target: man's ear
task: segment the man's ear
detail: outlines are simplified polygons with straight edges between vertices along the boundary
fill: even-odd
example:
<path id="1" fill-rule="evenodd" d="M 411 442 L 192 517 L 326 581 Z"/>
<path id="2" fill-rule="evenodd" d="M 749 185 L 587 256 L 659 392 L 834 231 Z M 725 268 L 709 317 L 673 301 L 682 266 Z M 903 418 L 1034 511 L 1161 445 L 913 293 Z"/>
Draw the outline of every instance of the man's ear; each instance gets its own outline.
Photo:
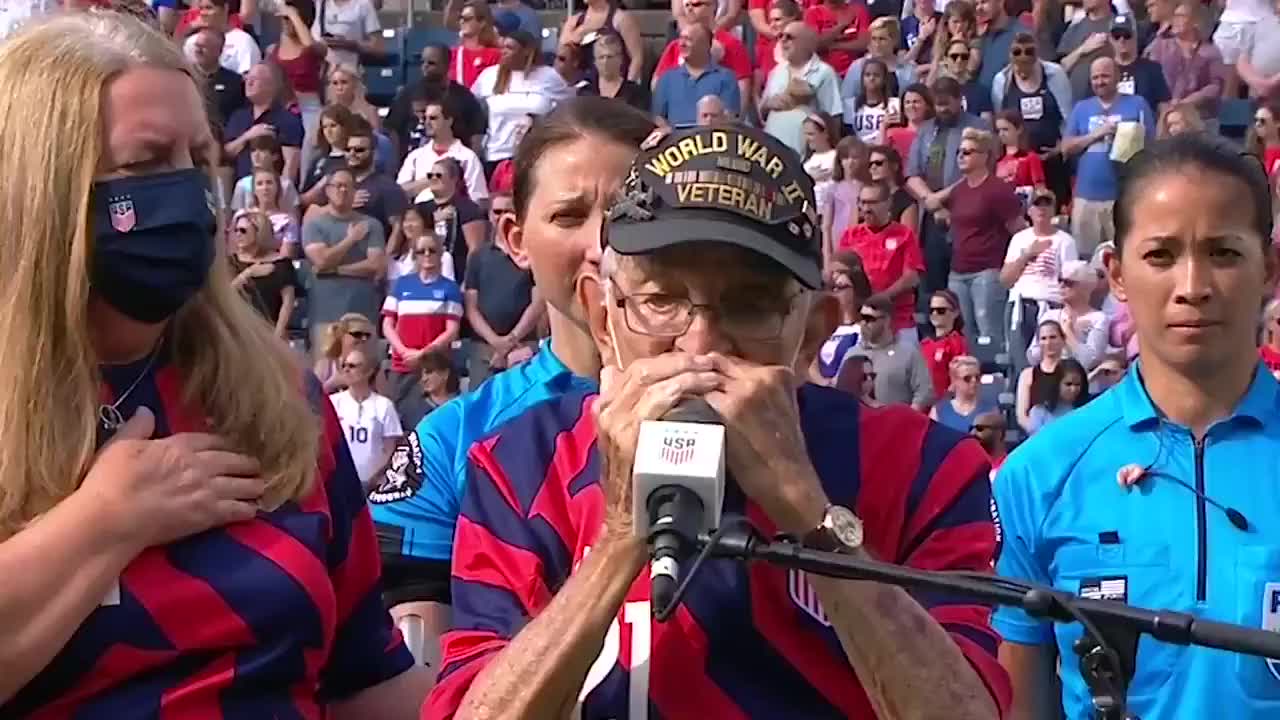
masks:
<path id="1" fill-rule="evenodd" d="M 808 378 L 809 369 L 822 346 L 838 326 L 840 319 L 840 308 L 838 299 L 832 294 L 825 292 L 815 292 L 810 305 L 805 330 L 793 370 L 800 378 Z"/>
<path id="2" fill-rule="evenodd" d="M 617 367 L 618 363 L 608 327 L 605 282 L 596 272 L 582 272 L 576 283 L 575 293 L 576 299 L 582 309 L 587 328 L 599 353 L 602 367 Z"/>
<path id="3" fill-rule="evenodd" d="M 513 213 L 505 213 L 499 217 L 496 230 L 497 234 L 505 245 L 509 256 L 518 267 L 523 270 L 529 270 L 530 266 L 528 254 L 524 242 L 522 227 Z"/>

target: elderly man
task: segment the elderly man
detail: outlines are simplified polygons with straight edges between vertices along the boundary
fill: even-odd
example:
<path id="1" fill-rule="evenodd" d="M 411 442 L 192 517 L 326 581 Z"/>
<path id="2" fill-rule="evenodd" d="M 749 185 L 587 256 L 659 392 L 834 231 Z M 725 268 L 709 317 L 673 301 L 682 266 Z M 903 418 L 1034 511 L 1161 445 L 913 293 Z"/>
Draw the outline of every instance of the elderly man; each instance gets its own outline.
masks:
<path id="1" fill-rule="evenodd" d="M 696 107 L 697 115 L 697 124 L 704 127 L 733 121 L 733 117 L 728 113 L 721 98 L 715 95 L 706 95 L 699 100 Z"/>
<path id="2" fill-rule="evenodd" d="M 841 124 L 840 80 L 834 69 L 816 55 L 817 35 L 807 24 L 797 21 L 787 25 L 778 40 L 784 62 L 775 65 L 769 74 L 763 90 L 760 110 L 766 131 L 789 146 L 801 156 L 805 155 L 805 147 L 803 124 L 806 118 L 816 112 L 831 114 L 838 128 Z"/>
<path id="3" fill-rule="evenodd" d="M 986 458 L 977 443 L 903 408 L 862 409 L 856 399 L 834 389 L 798 384 L 792 370 L 813 312 L 830 313 L 834 299 L 815 291 L 821 284 L 819 232 L 812 217 L 813 186 L 794 153 L 759 130 L 719 126 L 677 132 L 640 154 L 609 217 L 599 275 L 582 275 L 576 291 L 603 364 L 600 395 L 577 392 L 534 406 L 474 446 L 453 561 L 454 630 L 444 638 L 442 674 L 423 716 L 556 718 L 578 713 L 584 718 L 697 717 L 801 718 L 902 717 L 994 718 L 1009 700 L 984 607 L 935 597 L 919 601 L 897 587 L 805 576 L 767 565 L 712 558 L 692 580 L 673 623 L 652 624 L 646 543 L 632 526 L 631 475 L 640 421 L 661 417 L 683 398 L 703 398 L 724 417 L 731 482 L 725 490 L 725 511 L 747 516 L 764 534 L 787 533 L 812 548 L 957 570 L 986 570 L 994 547 Z M 849 508 L 875 509 L 860 520 Z"/>
<path id="4" fill-rule="evenodd" d="M 296 182 L 298 178 L 300 148 L 304 139 L 304 132 L 300 116 L 284 107 L 279 101 L 282 79 L 272 65 L 264 63 L 253 66 L 245 76 L 245 95 L 248 103 L 229 117 L 224 130 L 225 143 L 224 149 L 228 157 L 235 159 L 235 178 L 245 177 L 252 169 L 248 143 L 256 137 L 274 136 L 282 145 L 285 162 L 283 176 Z"/>
<path id="5" fill-rule="evenodd" d="M 670 125 L 678 127 L 695 125 L 698 117 L 697 104 L 705 96 L 714 95 L 720 98 L 729 114 L 737 115 L 740 111 L 742 95 L 732 73 L 713 59 L 711 51 L 711 35 L 705 27 L 699 24 L 691 24 L 681 29 L 678 41 L 683 62 L 658 78 L 652 102 L 652 111 Z"/>

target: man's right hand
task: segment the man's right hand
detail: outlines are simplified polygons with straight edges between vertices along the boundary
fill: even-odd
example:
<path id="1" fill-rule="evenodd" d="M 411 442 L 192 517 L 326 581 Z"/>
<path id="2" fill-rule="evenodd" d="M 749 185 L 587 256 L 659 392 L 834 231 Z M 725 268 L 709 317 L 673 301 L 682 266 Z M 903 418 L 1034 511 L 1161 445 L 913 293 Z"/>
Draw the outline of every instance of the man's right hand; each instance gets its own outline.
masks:
<path id="1" fill-rule="evenodd" d="M 1109 34 L 1102 32 L 1090 34 L 1081 45 L 1081 49 L 1086 53 L 1092 53 L 1104 47 L 1109 42 Z"/>
<path id="2" fill-rule="evenodd" d="M 1052 238 L 1036 238 L 1027 249 L 1024 253 L 1024 257 L 1029 261 L 1033 259 L 1049 248 L 1052 243 Z"/>
<path id="3" fill-rule="evenodd" d="M 104 517 L 104 529 L 141 550 L 180 539 L 217 527 L 252 519 L 265 486 L 258 460 L 235 451 L 224 437 L 206 433 L 182 433 L 161 439 L 151 439 L 155 426 L 154 415 L 142 407 L 117 432 L 96 457 L 79 491 L 91 494 Z"/>
<path id="4" fill-rule="evenodd" d="M 673 352 L 634 361 L 623 371 L 609 364 L 601 370 L 601 390 L 594 407 L 597 435 L 602 461 L 602 486 L 606 499 L 604 536 L 614 540 L 633 537 L 632 502 L 632 472 L 641 421 L 659 419 L 685 398 L 702 396 L 720 388 L 723 379 L 710 358 Z"/>
<path id="5" fill-rule="evenodd" d="M 353 222 L 348 227 L 346 235 L 347 239 L 353 243 L 357 243 L 363 240 L 369 232 L 368 221 Z"/>

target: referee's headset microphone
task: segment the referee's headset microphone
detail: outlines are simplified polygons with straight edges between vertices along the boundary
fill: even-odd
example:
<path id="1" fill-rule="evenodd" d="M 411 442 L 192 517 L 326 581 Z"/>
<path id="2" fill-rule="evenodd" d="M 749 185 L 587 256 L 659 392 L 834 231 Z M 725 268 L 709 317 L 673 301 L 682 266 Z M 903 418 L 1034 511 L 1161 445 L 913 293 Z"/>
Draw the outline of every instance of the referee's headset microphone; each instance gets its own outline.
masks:
<path id="1" fill-rule="evenodd" d="M 637 536 L 646 538 L 651 546 L 650 580 L 653 615 L 661 621 L 667 618 L 681 580 L 682 565 L 696 552 L 698 535 L 710 533 L 719 526 L 723 507 L 725 480 L 725 429 L 722 417 L 704 400 L 688 398 L 682 401 L 660 419 L 641 422 L 632 473 L 633 493 L 633 525 Z"/>
<path id="2" fill-rule="evenodd" d="M 1161 419 L 1159 429 L 1159 444 L 1155 458 L 1144 467 L 1138 468 L 1136 476 L 1129 484 L 1135 484 L 1143 481 L 1148 478 L 1168 480 L 1184 488 L 1209 505 L 1223 512 L 1228 520 L 1234 527 L 1243 532 L 1247 532 L 1250 526 L 1250 522 L 1243 512 L 1233 507 L 1225 505 L 1208 495 L 1198 488 L 1173 474 L 1156 469 L 1163 454 L 1164 446 L 1164 421 Z"/>

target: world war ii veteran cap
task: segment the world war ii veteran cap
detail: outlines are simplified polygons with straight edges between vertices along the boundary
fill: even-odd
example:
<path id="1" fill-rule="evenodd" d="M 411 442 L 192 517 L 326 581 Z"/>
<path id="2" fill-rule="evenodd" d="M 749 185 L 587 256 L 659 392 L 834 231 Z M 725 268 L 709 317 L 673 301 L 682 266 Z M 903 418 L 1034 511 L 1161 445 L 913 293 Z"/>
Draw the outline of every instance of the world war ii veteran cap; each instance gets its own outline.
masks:
<path id="1" fill-rule="evenodd" d="M 652 147 L 640 152 L 616 201 L 608 212 L 604 243 L 623 255 L 643 254 L 682 243 L 705 241 L 729 243 L 760 253 L 787 268 L 805 287 L 821 287 L 820 231 L 817 225 L 813 183 L 795 152 L 768 134 L 753 128 L 733 126 L 713 126 L 674 131 Z"/>

